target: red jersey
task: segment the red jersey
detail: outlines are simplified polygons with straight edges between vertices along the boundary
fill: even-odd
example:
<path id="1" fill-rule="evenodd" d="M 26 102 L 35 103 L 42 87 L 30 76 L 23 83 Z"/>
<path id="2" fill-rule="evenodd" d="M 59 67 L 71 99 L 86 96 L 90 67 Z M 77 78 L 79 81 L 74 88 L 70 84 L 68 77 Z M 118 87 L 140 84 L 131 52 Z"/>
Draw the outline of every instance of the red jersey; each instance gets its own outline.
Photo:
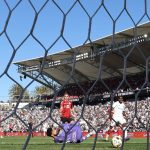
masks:
<path id="1" fill-rule="evenodd" d="M 67 100 L 63 100 L 61 103 L 62 112 L 61 113 L 61 117 L 66 118 L 71 118 L 71 110 L 73 106 L 71 101 Z"/>

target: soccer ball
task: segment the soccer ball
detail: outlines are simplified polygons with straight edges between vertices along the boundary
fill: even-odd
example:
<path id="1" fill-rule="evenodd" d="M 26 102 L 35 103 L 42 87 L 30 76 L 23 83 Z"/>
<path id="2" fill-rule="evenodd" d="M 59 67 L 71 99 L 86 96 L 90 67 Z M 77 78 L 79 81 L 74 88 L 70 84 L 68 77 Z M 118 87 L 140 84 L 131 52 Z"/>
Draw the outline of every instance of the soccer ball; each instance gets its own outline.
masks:
<path id="1" fill-rule="evenodd" d="M 116 148 L 121 147 L 122 143 L 122 139 L 121 136 L 114 136 L 112 139 L 112 144 L 114 148 Z"/>

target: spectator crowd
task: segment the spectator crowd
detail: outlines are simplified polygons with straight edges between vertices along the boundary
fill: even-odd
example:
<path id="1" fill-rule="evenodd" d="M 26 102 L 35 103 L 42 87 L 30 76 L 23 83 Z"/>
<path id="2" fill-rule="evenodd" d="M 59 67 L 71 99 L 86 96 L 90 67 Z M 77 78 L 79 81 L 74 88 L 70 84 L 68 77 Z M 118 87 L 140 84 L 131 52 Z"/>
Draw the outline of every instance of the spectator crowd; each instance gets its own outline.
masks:
<path id="1" fill-rule="evenodd" d="M 29 130 L 28 125 L 29 127 L 29 119 L 31 120 L 32 118 L 32 127 L 35 132 L 39 132 L 44 131 L 50 126 L 57 126 L 61 123 L 60 118 L 59 109 L 53 109 L 52 114 L 52 119 L 49 117 L 50 113 L 50 108 L 44 107 L 33 106 L 32 108 L 21 109 L 17 109 L 16 115 L 12 115 L 9 117 L 4 121 L 2 121 L 0 125 L 1 125 L 2 131 L 7 132 L 25 132 Z M 106 130 L 110 124 L 110 120 L 109 118 L 110 114 L 109 112 L 111 103 L 110 102 L 106 102 L 105 104 L 100 103 L 97 105 L 92 106 L 90 105 L 86 105 L 85 108 L 82 104 L 81 106 L 77 105 L 74 106 L 74 110 L 76 114 L 76 118 L 73 119 L 77 120 L 79 119 L 80 123 L 83 131 L 87 131 L 91 128 L 95 128 L 96 129 L 101 128 L 102 130 Z M 150 99 L 145 99 L 147 100 L 143 100 L 137 101 L 137 109 L 135 109 L 136 103 L 135 101 L 127 101 L 125 102 L 126 108 L 127 123 L 130 124 L 128 128 L 129 133 L 130 132 L 139 131 L 144 131 L 148 128 L 150 117 Z M 0 111 L 0 117 L 1 121 L 4 117 L 5 118 L 11 114 L 13 110 L 4 110 L 4 109 Z M 41 121 L 48 117 L 48 119 L 44 122 Z"/>

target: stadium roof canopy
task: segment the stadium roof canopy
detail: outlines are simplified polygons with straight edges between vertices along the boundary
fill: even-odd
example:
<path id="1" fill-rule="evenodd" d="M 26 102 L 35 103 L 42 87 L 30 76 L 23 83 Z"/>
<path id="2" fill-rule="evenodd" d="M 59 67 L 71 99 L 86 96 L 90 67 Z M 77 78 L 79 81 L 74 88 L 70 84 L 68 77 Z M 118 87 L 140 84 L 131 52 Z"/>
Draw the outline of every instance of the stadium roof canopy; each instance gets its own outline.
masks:
<path id="1" fill-rule="evenodd" d="M 135 28 L 131 28 L 100 39 L 87 43 L 83 45 L 54 54 L 47 56 L 44 63 L 44 67 L 42 73 L 42 77 L 41 75 L 34 79 L 39 73 L 43 59 L 43 57 L 13 63 L 18 66 L 19 72 L 47 86 L 49 81 L 53 81 L 57 83 L 62 85 L 68 80 L 73 70 L 73 74 L 67 84 L 78 82 L 84 82 L 94 80 L 98 78 L 99 71 L 101 67 L 101 72 L 100 77 L 103 79 L 120 76 L 122 76 L 124 67 L 126 64 L 126 72 L 129 76 L 129 74 L 134 74 L 142 72 L 146 70 L 145 65 L 146 67 L 146 59 L 150 54 L 150 22 L 140 25 Z M 125 64 L 125 60 L 127 60 Z M 45 80 L 49 80 L 48 82 Z"/>

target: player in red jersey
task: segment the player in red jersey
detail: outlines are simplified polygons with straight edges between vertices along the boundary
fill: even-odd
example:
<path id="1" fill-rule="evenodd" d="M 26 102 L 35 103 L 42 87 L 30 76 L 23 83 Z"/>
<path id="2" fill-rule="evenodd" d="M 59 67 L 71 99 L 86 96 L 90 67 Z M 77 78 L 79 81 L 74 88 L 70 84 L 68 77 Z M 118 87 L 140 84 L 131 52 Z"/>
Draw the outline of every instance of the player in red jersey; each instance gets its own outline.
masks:
<path id="1" fill-rule="evenodd" d="M 69 96 L 67 92 L 66 94 L 65 92 L 63 100 L 60 105 L 60 112 L 61 120 L 64 124 L 66 122 L 70 123 L 70 122 L 72 119 L 74 112 L 72 101 L 69 100 Z"/>

